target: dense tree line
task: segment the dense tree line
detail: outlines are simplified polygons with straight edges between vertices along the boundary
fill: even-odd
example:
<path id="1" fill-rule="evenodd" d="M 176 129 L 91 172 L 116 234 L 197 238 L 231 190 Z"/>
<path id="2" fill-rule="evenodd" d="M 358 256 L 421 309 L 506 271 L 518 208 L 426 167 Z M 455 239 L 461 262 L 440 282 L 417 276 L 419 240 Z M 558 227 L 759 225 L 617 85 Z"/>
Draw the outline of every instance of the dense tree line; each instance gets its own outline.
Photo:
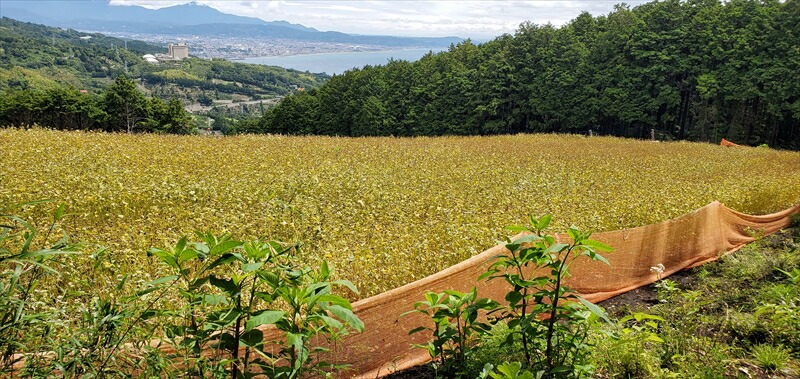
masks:
<path id="1" fill-rule="evenodd" d="M 13 89 L 0 92 L 0 126 L 27 126 L 36 124 L 43 127 L 65 130 L 97 130 L 111 132 L 150 132 L 180 134 L 189 134 L 195 130 L 193 119 L 177 98 L 166 101 L 153 97 L 147 97 L 137 89 L 136 84 L 133 80 L 120 75 L 108 88 L 99 95 L 84 93 L 74 88 L 58 86 L 42 90 L 34 89 Z"/>
<path id="2" fill-rule="evenodd" d="M 396 135 L 489 134 L 528 132 L 595 133 L 644 138 L 654 130 L 659 139 L 684 139 L 718 142 L 722 137 L 743 144 L 762 144 L 800 149 L 800 60 L 800 1 L 756 0 L 667 0 L 648 3 L 634 8 L 619 4 L 609 15 L 594 17 L 586 12 L 562 27 L 524 23 L 516 32 L 477 46 L 469 40 L 451 47 L 447 52 L 427 55 L 417 62 L 391 61 L 386 65 L 353 70 L 334 77 L 321 88 L 292 95 L 261 119 L 256 128 L 259 132 L 358 136 L 371 135 Z"/>

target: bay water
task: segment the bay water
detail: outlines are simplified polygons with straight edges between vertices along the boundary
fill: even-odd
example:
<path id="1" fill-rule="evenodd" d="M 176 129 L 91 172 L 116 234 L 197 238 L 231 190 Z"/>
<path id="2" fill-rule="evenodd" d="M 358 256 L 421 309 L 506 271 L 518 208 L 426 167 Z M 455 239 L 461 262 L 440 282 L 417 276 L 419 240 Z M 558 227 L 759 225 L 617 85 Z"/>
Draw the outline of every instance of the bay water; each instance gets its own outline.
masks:
<path id="1" fill-rule="evenodd" d="M 360 68 L 366 65 L 385 65 L 391 59 L 413 61 L 418 60 L 431 51 L 435 53 L 444 50 L 441 48 L 423 48 L 418 49 L 411 49 L 363 52 L 348 52 L 313 54 L 281 56 L 256 57 L 237 60 L 239 62 L 277 66 L 315 73 L 340 74 L 347 70 L 354 68 Z"/>

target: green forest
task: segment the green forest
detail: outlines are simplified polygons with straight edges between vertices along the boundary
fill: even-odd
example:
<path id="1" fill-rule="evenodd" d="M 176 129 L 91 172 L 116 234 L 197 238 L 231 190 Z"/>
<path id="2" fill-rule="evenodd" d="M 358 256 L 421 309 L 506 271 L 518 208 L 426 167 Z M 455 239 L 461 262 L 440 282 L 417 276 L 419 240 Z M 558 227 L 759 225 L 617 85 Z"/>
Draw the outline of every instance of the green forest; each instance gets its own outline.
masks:
<path id="1" fill-rule="evenodd" d="M 195 132 L 196 124 L 179 99 L 175 98 L 168 101 L 155 97 L 146 97 L 138 88 L 133 80 L 121 75 L 99 95 L 85 93 L 73 88 L 57 86 L 41 90 L 28 90 L 6 91 L 0 94 L 0 125 L 19 125 L 24 126 L 36 124 L 43 127 L 64 130 L 99 130 L 109 132 L 144 132 L 178 134 L 190 134 Z"/>
<path id="2" fill-rule="evenodd" d="M 155 114 L 171 103 L 174 108 L 181 104 L 199 103 L 210 106 L 214 100 L 243 100 L 276 98 L 291 93 L 297 87 L 316 88 L 328 79 L 327 75 L 288 70 L 278 67 L 191 58 L 172 63 L 151 64 L 141 59 L 144 54 L 165 53 L 166 48 L 140 41 L 120 39 L 94 33 L 87 33 L 21 22 L 3 17 L 0 21 L 0 101 L 0 125 L 25 125 L 31 123 L 62 129 L 86 129 L 119 130 L 107 122 L 106 117 L 96 112 L 74 110 L 92 103 L 105 112 L 112 111 L 101 104 L 108 89 L 119 77 L 131 78 L 142 94 L 141 98 L 152 97 L 148 106 L 140 105 L 141 114 Z M 148 122 L 137 122 L 139 131 L 154 131 L 185 130 L 181 127 L 176 129 L 168 124 L 157 127 L 145 127 Z M 211 117 L 224 121 L 225 111 L 214 111 Z M 59 116 L 65 112 L 76 116 L 65 119 Z M 260 108 L 247 114 L 262 114 Z M 154 110 L 146 110 L 150 104 Z"/>
<path id="3" fill-rule="evenodd" d="M 597 17 L 584 13 L 562 27 L 524 23 L 514 35 L 504 35 L 481 45 L 466 40 L 444 52 L 427 55 L 417 62 L 391 61 L 387 65 L 357 69 L 334 77 L 320 88 L 285 98 L 279 106 L 259 120 L 257 132 L 354 136 L 479 135 L 528 132 L 600 134 L 650 139 L 651 129 L 659 140 L 687 140 L 718 142 L 723 138 L 742 144 L 800 149 L 800 50 L 800 2 L 769 0 L 667 0 L 631 7 L 619 4 L 610 14 Z"/>

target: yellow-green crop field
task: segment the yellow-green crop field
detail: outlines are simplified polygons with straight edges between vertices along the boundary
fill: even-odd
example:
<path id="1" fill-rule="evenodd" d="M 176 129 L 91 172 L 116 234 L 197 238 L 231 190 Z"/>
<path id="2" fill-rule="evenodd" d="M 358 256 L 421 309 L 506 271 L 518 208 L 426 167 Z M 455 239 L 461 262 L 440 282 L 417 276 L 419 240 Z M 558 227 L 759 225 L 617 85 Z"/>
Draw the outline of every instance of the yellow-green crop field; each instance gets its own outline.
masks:
<path id="1" fill-rule="evenodd" d="M 553 214 L 557 228 L 571 224 L 599 231 L 641 226 L 679 216 L 715 200 L 747 213 L 762 214 L 783 209 L 800 201 L 800 153 L 757 148 L 729 148 L 697 143 L 660 143 L 612 138 L 559 135 L 526 135 L 482 137 L 400 138 L 357 138 L 254 136 L 221 137 L 99 134 L 94 133 L 0 129 L 0 206 L 47 198 L 66 204 L 69 215 L 59 227 L 74 239 L 108 247 L 114 256 L 112 271 L 118 275 L 127 273 L 140 282 L 156 276 L 160 267 L 144 253 L 151 246 L 163 247 L 196 230 L 231 233 L 238 238 L 264 237 L 304 243 L 303 259 L 313 265 L 326 258 L 341 276 L 354 282 L 366 297 L 429 275 L 486 249 L 507 234 L 502 226 L 524 223 L 528 214 Z M 17 212 L 44 226 L 55 203 L 26 208 Z"/>

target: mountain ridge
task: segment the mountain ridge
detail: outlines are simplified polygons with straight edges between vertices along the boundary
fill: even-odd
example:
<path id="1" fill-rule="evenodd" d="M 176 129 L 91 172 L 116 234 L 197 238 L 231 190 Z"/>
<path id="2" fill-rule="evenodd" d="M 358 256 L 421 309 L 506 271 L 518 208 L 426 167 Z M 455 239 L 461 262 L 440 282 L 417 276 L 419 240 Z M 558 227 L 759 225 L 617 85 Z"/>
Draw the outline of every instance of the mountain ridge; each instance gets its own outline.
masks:
<path id="1" fill-rule="evenodd" d="M 55 1 L 51 0 L 35 1 L 3 0 L 0 10 L 0 15 L 22 21 L 74 29 L 101 32 L 119 32 L 176 35 L 187 34 L 213 36 L 242 37 L 255 35 L 259 37 L 293 39 L 304 41 L 364 44 L 405 47 L 417 46 L 434 47 L 445 47 L 464 40 L 458 37 L 415 37 L 364 35 L 357 35 L 334 31 L 322 31 L 302 25 L 283 21 L 266 21 L 258 18 L 235 15 L 224 13 L 212 7 L 194 2 L 156 9 L 151 9 L 134 5 L 112 5 L 106 0 L 72 1 Z"/>

